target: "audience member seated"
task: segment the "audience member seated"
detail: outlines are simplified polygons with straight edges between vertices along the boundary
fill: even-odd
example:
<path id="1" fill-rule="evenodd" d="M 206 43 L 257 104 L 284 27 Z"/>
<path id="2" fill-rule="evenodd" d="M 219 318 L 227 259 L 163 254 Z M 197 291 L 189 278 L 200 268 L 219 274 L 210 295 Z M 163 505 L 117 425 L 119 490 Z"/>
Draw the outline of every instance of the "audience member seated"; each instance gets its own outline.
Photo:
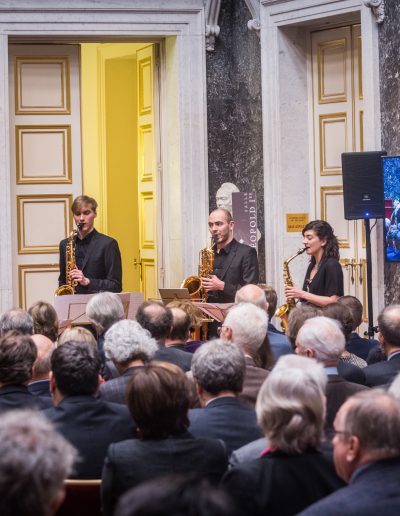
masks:
<path id="1" fill-rule="evenodd" d="M 189 431 L 196 437 L 206 437 L 221 439 L 225 442 L 228 454 L 246 444 L 262 436 L 257 424 L 255 411 L 242 405 L 238 398 L 243 386 L 245 371 L 245 361 L 243 353 L 235 346 L 222 340 L 214 340 L 200 347 L 193 356 L 192 367 L 193 376 L 202 408 L 192 409 L 189 413 L 190 424 Z"/>
<path id="2" fill-rule="evenodd" d="M 107 358 L 112 360 L 120 376 L 103 383 L 100 387 L 99 394 L 103 400 L 116 403 L 127 404 L 126 393 L 126 389 L 132 375 L 136 368 L 144 365 L 151 360 L 157 349 L 157 345 L 154 339 L 149 335 L 148 331 L 144 329 L 135 321 L 125 319 L 114 324 L 105 334 L 104 349 Z"/>
<path id="3" fill-rule="evenodd" d="M 366 361 L 371 348 L 372 349 L 380 343 L 375 339 L 366 339 L 359 336 L 356 332 L 357 328 L 361 325 L 363 318 L 363 307 L 360 301 L 356 297 L 349 295 L 339 297 L 338 303 L 345 306 L 350 309 L 352 320 L 352 332 L 346 343 L 346 350 L 356 355 Z"/>
<path id="4" fill-rule="evenodd" d="M 320 309 L 314 305 L 298 305 L 292 310 L 290 312 L 288 317 L 286 334 L 291 344 L 293 351 L 296 347 L 296 341 L 297 335 L 300 329 L 307 319 L 313 318 L 320 315 Z"/>
<path id="5" fill-rule="evenodd" d="M 173 348 L 185 351 L 185 343 L 189 340 L 190 336 L 191 322 L 189 315 L 182 309 L 178 307 L 174 307 L 170 308 L 168 307 L 171 312 L 172 318 L 172 324 L 169 336 L 165 340 L 165 347 L 169 348 Z"/>
<path id="6" fill-rule="evenodd" d="M 33 365 L 37 357 L 37 352 L 36 347 L 30 336 L 22 334 L 15 330 L 9 331 L 0 339 L 0 412 L 12 409 L 23 408 L 42 409 L 49 405 L 39 397 L 32 394 L 29 391 L 27 386 L 32 377 L 32 371 Z"/>
<path id="7" fill-rule="evenodd" d="M 60 336 L 58 340 L 58 347 L 66 342 L 74 341 L 77 342 L 84 342 L 88 344 L 94 348 L 97 348 L 96 340 L 92 333 L 86 328 L 79 326 L 72 326 L 74 327 L 69 327 L 64 330 Z"/>
<path id="8" fill-rule="evenodd" d="M 172 326 L 172 317 L 171 310 L 160 303 L 147 301 L 141 304 L 138 309 L 136 316 L 136 320 L 144 329 L 148 330 L 153 338 L 157 341 L 158 349 L 154 355 L 154 359 L 171 363 L 176 365 L 186 372 L 190 370 L 192 354 L 183 350 L 174 348 L 167 348 L 164 341 L 169 338 Z"/>
<path id="9" fill-rule="evenodd" d="M 335 466 L 338 474 L 349 485 L 340 489 L 329 496 L 312 505 L 302 513 L 303 516 L 336 515 L 340 514 L 348 516 L 374 516 L 378 514 L 393 516 L 400 514 L 400 406 L 398 401 L 380 389 L 367 392 L 361 392 L 346 401 L 339 411 L 335 419 L 335 436 L 333 441 Z"/>
<path id="10" fill-rule="evenodd" d="M 104 337 L 107 330 L 115 323 L 125 318 L 124 308 L 121 300 L 116 293 L 108 292 L 100 292 L 92 297 L 86 306 L 86 314 L 89 320 L 93 325 L 96 331 L 97 337 L 97 347 L 101 357 L 103 370 L 102 369 L 103 376 L 107 379 L 114 377 L 114 368 L 109 369 L 104 367 L 105 363 L 104 342 Z"/>
<path id="11" fill-rule="evenodd" d="M 45 415 L 54 423 L 57 430 L 76 447 L 80 455 L 81 460 L 76 462 L 73 473 L 71 478 L 88 479 L 100 478 L 103 464 L 107 449 L 110 443 L 130 438 L 134 435 L 135 427 L 126 407 L 122 405 L 109 403 L 95 398 L 98 385 L 101 360 L 98 351 L 87 343 L 70 341 L 56 348 L 52 354 L 51 363 L 50 387 L 55 407 L 43 411 Z"/>
<path id="12" fill-rule="evenodd" d="M 400 370 L 400 305 L 392 305 L 385 308 L 378 317 L 378 324 L 379 328 L 378 339 L 382 349 L 387 358 L 387 360 L 369 365 L 364 370 L 366 378 L 366 384 L 371 387 L 379 386 L 391 383 Z"/>
<path id="13" fill-rule="evenodd" d="M 338 302 L 333 302 L 321 308 L 321 315 L 336 320 L 340 323 L 345 339 L 345 349 L 340 358 L 340 360 L 354 365 L 359 368 L 364 368 L 367 364 L 365 360 L 350 352 L 346 348 L 346 347 L 352 333 L 353 323 L 353 319 L 351 311 L 346 305 Z"/>
<path id="14" fill-rule="evenodd" d="M 52 305 L 43 301 L 36 301 L 28 310 L 29 315 L 33 318 L 34 334 L 40 334 L 50 339 L 53 343 L 57 342 L 59 330 L 59 323 L 57 313 Z"/>
<path id="15" fill-rule="evenodd" d="M 235 304 L 246 303 L 250 303 L 256 306 L 265 312 L 269 316 L 268 312 L 269 306 L 263 290 L 259 287 L 249 283 L 238 290 L 235 297 Z M 277 360 L 271 348 L 268 333 L 268 327 L 264 336 L 264 340 L 257 351 L 253 358 L 256 366 L 271 370 Z M 292 353 L 291 349 L 289 353 Z"/>
<path id="16" fill-rule="evenodd" d="M 265 339 L 268 325 L 268 319 L 265 311 L 253 304 L 247 303 L 240 303 L 230 309 L 221 328 L 221 339 L 231 342 L 239 348 L 244 354 L 246 365 L 243 387 L 238 399 L 245 405 L 254 409 L 258 393 L 261 386 L 270 371 L 256 366 L 255 362 L 255 358 L 259 350 Z M 257 288 L 255 285 L 247 285 L 247 288 L 251 286 Z"/>
<path id="17" fill-rule="evenodd" d="M 265 450 L 260 458 L 242 464 L 228 471 L 222 480 L 222 486 L 233 498 L 243 513 L 254 516 L 263 515 L 279 516 L 294 515 L 312 503 L 328 495 L 340 487 L 342 483 L 335 473 L 333 463 L 319 451 L 325 415 L 325 396 L 326 376 L 321 365 L 307 358 L 287 356 L 282 357 L 261 388 L 256 407 L 258 420 L 269 443 L 269 447 Z M 285 367 L 285 358 L 290 358 L 289 366 Z"/>
<path id="18" fill-rule="evenodd" d="M 53 516 L 64 499 L 64 481 L 71 471 L 76 455 L 74 448 L 60 435 L 55 431 L 50 423 L 38 413 L 27 411 L 19 410 L 3 414 L 0 420 L 0 512 L 1 516 Z"/>
<path id="19" fill-rule="evenodd" d="M 190 331 L 190 338 L 184 345 L 184 350 L 193 353 L 205 342 L 202 339 L 207 337 L 207 322 L 203 313 L 192 301 L 184 299 L 181 300 L 177 299 L 167 304 L 167 308 L 181 308 L 189 317 L 191 322 Z M 205 336 L 203 335 L 205 331 Z"/>
<path id="20" fill-rule="evenodd" d="M 122 496 L 114 516 L 182 516 L 186 515 L 197 516 L 239 516 L 232 501 L 223 490 L 215 488 L 205 479 L 192 474 L 187 475 L 170 475 L 151 481 L 146 482 L 130 490 Z"/>
<path id="21" fill-rule="evenodd" d="M 37 396 L 48 398 L 50 402 L 49 406 L 51 406 L 51 395 L 49 385 L 49 376 L 51 368 L 51 357 L 54 347 L 55 347 L 54 342 L 42 334 L 36 334 L 31 337 L 37 349 L 37 357 L 34 363 L 33 368 L 31 381 L 29 383 L 28 388 L 29 392 Z"/>
<path id="22" fill-rule="evenodd" d="M 132 439 L 113 444 L 109 447 L 103 471 L 102 490 L 103 511 L 106 516 L 113 514 L 114 507 L 121 494 L 143 482 L 171 473 L 196 473 L 207 478 L 215 483 L 219 481 L 227 467 L 227 457 L 222 441 L 208 439 L 195 439 L 188 432 L 189 383 L 181 369 L 175 365 L 162 362 L 153 362 L 143 367 L 136 368 L 127 389 L 128 407 L 137 424 L 139 439 Z"/>
<path id="23" fill-rule="evenodd" d="M 15 308 L 7 311 L 3 313 L 0 317 L 0 337 L 4 336 L 8 331 L 15 330 L 22 334 L 28 335 L 32 335 L 34 333 L 33 324 L 33 320 L 31 316 L 25 311 L 19 308 Z"/>
<path id="24" fill-rule="evenodd" d="M 271 286 L 264 284 L 257 285 L 264 291 L 266 301 L 268 305 L 267 313 L 268 313 L 269 322 L 267 336 L 268 337 L 271 349 L 276 359 L 284 355 L 293 353 L 293 349 L 287 336 L 282 331 L 278 330 L 274 324 L 271 321 L 275 314 L 277 307 L 277 293 Z"/>
<path id="25" fill-rule="evenodd" d="M 310 305 L 303 305 L 295 308 L 289 313 L 287 332 L 289 338 L 295 350 L 297 334 L 304 323 L 309 319 L 321 315 L 321 309 Z M 365 385 L 365 376 L 362 369 L 358 367 L 341 360 L 340 359 L 337 365 L 338 372 L 345 380 L 363 385 Z"/>
<path id="26" fill-rule="evenodd" d="M 314 358 L 323 365 L 328 376 L 328 381 L 326 393 L 327 397 L 327 404 L 326 427 L 329 436 L 333 428 L 333 422 L 337 412 L 341 405 L 352 395 L 363 390 L 368 390 L 367 387 L 347 381 L 339 374 L 338 367 L 339 359 L 345 347 L 345 339 L 339 323 L 335 320 L 330 318 L 319 316 L 306 321 L 300 329 L 297 335 L 296 344 L 296 353 L 307 357 Z"/>

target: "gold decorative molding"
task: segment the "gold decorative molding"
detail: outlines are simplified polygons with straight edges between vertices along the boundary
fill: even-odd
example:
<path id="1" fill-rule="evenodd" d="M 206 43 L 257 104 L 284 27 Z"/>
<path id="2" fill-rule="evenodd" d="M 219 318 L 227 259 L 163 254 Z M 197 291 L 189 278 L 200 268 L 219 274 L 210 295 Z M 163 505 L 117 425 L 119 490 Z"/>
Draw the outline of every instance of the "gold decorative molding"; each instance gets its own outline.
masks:
<path id="1" fill-rule="evenodd" d="M 152 161 L 154 157 L 153 154 L 153 129 L 151 124 L 147 124 L 139 127 L 139 147 L 142 151 L 140 156 L 139 171 L 139 175 L 140 181 L 153 181 L 153 173 L 154 167 Z M 151 163 L 149 164 L 147 161 L 150 156 Z"/>
<path id="2" fill-rule="evenodd" d="M 153 226 L 149 221 L 154 221 L 154 196 L 152 191 L 148 192 L 140 192 L 140 214 L 139 218 L 141 226 L 140 237 L 141 238 L 140 247 L 147 249 L 155 249 L 155 230 Z M 149 230 L 153 233 L 149 236 Z"/>
<path id="3" fill-rule="evenodd" d="M 73 198 L 71 194 L 41 194 L 36 195 L 17 195 L 17 224 L 18 246 L 18 254 L 25 254 L 58 253 L 60 240 L 67 237 L 72 226 L 72 216 L 71 209 Z M 59 235 L 57 240 L 53 242 L 49 242 L 45 244 L 33 244 L 27 242 L 27 224 L 25 216 L 25 211 L 29 205 L 42 204 L 42 205 L 51 204 L 59 204 L 62 203 L 63 215 L 63 234 Z M 54 220 L 40 220 L 40 227 L 44 229 L 49 225 L 54 224 Z M 31 224 L 35 224 L 34 221 L 30 221 Z"/>
<path id="4" fill-rule="evenodd" d="M 71 125 L 53 125 L 49 126 L 33 125 L 17 125 L 15 128 L 16 154 L 16 180 L 17 184 L 55 184 L 59 183 L 68 184 L 72 183 Z M 33 135 L 44 134 L 42 135 L 56 134 L 60 134 L 62 139 L 62 168 L 61 173 L 50 175 L 25 175 L 24 142 L 24 137 L 30 134 Z M 46 160 L 46 155 L 43 153 L 43 159 Z"/>
<path id="5" fill-rule="evenodd" d="M 25 310 L 29 308 L 27 305 L 27 276 L 30 274 L 35 274 L 42 273 L 40 274 L 59 272 L 59 264 L 23 264 L 18 266 L 18 280 L 19 302 L 20 307 Z M 57 285 L 53 288 L 55 289 Z"/>
<path id="6" fill-rule="evenodd" d="M 317 56 L 318 68 L 318 100 L 319 104 L 323 104 L 337 102 L 347 102 L 346 75 L 346 41 L 345 37 L 340 39 L 319 43 L 318 46 Z M 330 93 L 325 93 L 325 52 L 326 52 L 335 48 L 343 48 L 343 57 L 342 61 L 343 73 L 343 90 L 338 92 Z"/>
<path id="7" fill-rule="evenodd" d="M 150 57 L 144 59 L 139 62 L 139 117 L 147 114 L 151 114 L 152 106 L 152 98 L 151 98 L 149 103 L 146 103 L 145 94 L 149 91 L 150 96 L 152 97 L 153 91 L 152 85 L 152 81 L 151 70 L 152 70 L 151 59 Z M 146 79 L 146 74 L 148 76 Z"/>
<path id="8" fill-rule="evenodd" d="M 41 114 L 45 115 L 58 114 L 71 114 L 70 101 L 70 81 L 69 56 L 17 56 L 15 59 L 14 71 L 15 77 L 15 112 L 17 115 L 24 114 Z M 24 66 L 30 66 L 35 65 L 58 65 L 60 69 L 60 102 L 54 105 L 38 104 L 24 104 L 23 95 L 23 84 L 22 75 Z"/>
<path id="9" fill-rule="evenodd" d="M 324 176 L 337 175 L 342 175 L 341 163 L 338 163 L 338 166 L 331 166 L 327 165 L 326 148 L 326 140 L 325 136 L 326 132 L 326 126 L 329 124 L 335 124 L 340 123 L 344 124 L 344 142 L 345 146 L 342 152 L 346 152 L 347 150 L 348 129 L 347 124 L 347 113 L 343 112 L 339 113 L 323 114 L 319 115 L 319 127 L 320 149 L 320 175 Z"/>
<path id="10" fill-rule="evenodd" d="M 324 186 L 320 187 L 320 197 L 321 215 L 321 219 L 326 220 L 331 220 L 327 211 L 327 201 L 328 197 L 340 196 L 343 201 L 343 187 L 340 185 L 336 186 Z M 338 236 L 339 244 L 341 248 L 350 248 L 349 227 L 349 221 L 346 221 L 347 233 L 345 238 Z"/>
<path id="11" fill-rule="evenodd" d="M 363 100 L 363 88 L 362 67 L 362 37 L 358 35 L 357 40 L 357 50 L 358 72 L 358 92 L 359 100 Z"/>

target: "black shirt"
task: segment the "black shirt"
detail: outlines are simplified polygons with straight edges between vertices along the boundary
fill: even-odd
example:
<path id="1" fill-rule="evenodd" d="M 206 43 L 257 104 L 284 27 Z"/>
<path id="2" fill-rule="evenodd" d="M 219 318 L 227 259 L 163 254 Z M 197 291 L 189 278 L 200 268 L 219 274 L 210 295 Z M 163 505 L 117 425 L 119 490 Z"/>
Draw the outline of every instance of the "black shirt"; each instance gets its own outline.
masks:
<path id="1" fill-rule="evenodd" d="M 335 295 L 340 297 L 344 295 L 343 276 L 342 268 L 338 260 L 334 258 L 328 258 L 328 259 L 321 261 L 317 272 L 311 281 L 309 280 L 311 271 L 313 267 L 312 262 L 308 267 L 303 286 L 303 290 L 307 291 L 313 294 L 317 295 L 330 297 Z"/>
<path id="2" fill-rule="evenodd" d="M 88 248 L 94 235 L 94 231 L 93 230 L 82 239 L 77 236 L 75 238 L 75 258 L 76 264 L 78 269 L 81 270 L 87 253 Z"/>

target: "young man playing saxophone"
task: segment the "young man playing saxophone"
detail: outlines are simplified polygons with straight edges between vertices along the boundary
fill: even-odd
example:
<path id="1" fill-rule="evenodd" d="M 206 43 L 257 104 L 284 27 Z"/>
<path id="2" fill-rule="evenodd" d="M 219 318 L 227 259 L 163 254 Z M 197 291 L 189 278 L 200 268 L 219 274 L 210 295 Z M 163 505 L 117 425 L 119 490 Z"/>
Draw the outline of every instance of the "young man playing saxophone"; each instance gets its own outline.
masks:
<path id="1" fill-rule="evenodd" d="M 74 200 L 71 208 L 78 231 L 75 240 L 75 257 L 76 267 L 69 271 L 69 278 L 66 278 L 66 250 L 68 238 L 60 241 L 60 271 L 59 282 L 60 286 L 72 281 L 77 282 L 75 293 L 79 294 L 94 293 L 102 291 L 121 292 L 122 288 L 122 269 L 120 252 L 117 241 L 96 231 L 93 225 L 97 214 L 97 202 L 93 198 L 81 195 Z"/>

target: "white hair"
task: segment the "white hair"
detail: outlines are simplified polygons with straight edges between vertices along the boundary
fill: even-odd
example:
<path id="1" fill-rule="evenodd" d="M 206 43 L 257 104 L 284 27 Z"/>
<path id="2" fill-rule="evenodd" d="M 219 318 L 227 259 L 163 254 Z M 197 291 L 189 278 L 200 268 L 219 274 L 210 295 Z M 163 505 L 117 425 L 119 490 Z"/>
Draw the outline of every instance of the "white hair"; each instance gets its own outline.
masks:
<path id="1" fill-rule="evenodd" d="M 136 359 L 141 359 L 145 361 L 151 360 L 158 348 L 156 341 L 151 337 L 150 333 L 146 330 L 136 321 L 126 319 L 116 323 L 105 333 L 104 349 L 106 356 L 118 364 L 123 364 Z"/>
<path id="2" fill-rule="evenodd" d="M 316 358 L 319 362 L 338 360 L 345 348 L 345 338 L 339 322 L 330 318 L 322 316 L 318 316 L 306 320 L 298 332 L 296 340 L 296 345 L 300 346 L 305 349 L 308 348 L 314 350 Z"/>
<path id="3" fill-rule="evenodd" d="M 100 292 L 92 297 L 89 301 L 86 307 L 86 314 L 90 321 L 95 325 L 97 333 L 100 335 L 106 331 L 116 322 L 124 318 L 125 317 L 124 308 L 121 300 L 116 293 L 108 292 Z"/>
<path id="4" fill-rule="evenodd" d="M 252 303 L 240 303 L 229 310 L 224 322 L 224 326 L 231 328 L 232 332 L 232 340 L 242 351 L 254 356 L 264 341 L 268 327 L 268 317 L 266 312 Z"/>
<path id="5" fill-rule="evenodd" d="M 258 422 L 264 433 L 270 440 L 271 444 L 288 453 L 300 453 L 310 446 L 315 448 L 319 446 L 325 418 L 325 390 L 327 382 L 327 378 L 322 365 L 309 358 L 293 355 L 287 355 L 280 358 L 278 362 L 263 384 L 259 392 L 256 405 L 256 410 Z"/>

